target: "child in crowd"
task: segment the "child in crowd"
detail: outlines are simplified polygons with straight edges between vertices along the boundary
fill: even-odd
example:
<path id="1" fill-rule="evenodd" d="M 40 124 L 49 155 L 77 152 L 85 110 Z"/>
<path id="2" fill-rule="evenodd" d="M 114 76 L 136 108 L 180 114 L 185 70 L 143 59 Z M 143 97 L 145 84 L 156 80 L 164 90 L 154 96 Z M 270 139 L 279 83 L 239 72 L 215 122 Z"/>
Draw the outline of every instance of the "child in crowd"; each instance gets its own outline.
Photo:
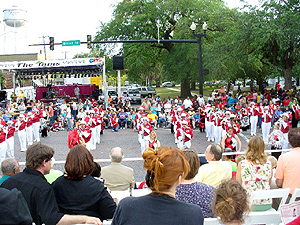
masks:
<path id="1" fill-rule="evenodd" d="M 270 134 L 268 139 L 270 144 L 271 144 L 271 149 L 274 150 L 278 150 L 282 149 L 282 146 L 283 142 L 285 139 L 281 130 L 280 129 L 280 124 L 281 123 L 277 122 L 274 125 L 274 129 L 272 133 Z M 276 157 L 277 160 L 281 154 L 281 152 L 271 152 L 272 156 Z"/>
<path id="2" fill-rule="evenodd" d="M 47 137 L 47 133 L 48 129 L 47 121 L 43 118 L 40 118 L 41 129 L 40 127 L 41 131 L 41 136 L 43 137 Z"/>
<path id="3" fill-rule="evenodd" d="M 272 156 L 268 156 L 267 159 L 268 160 L 271 162 L 273 173 L 272 180 L 270 186 L 271 189 L 278 189 L 277 184 L 276 186 L 276 181 L 275 174 L 277 166 L 277 161 L 276 157 Z"/>
<path id="4" fill-rule="evenodd" d="M 219 185 L 219 187 L 215 191 L 215 197 L 214 201 L 212 205 L 216 216 L 220 217 L 221 223 L 225 225 L 232 224 L 239 224 L 239 225 L 244 223 L 244 212 L 249 211 L 248 197 L 247 192 L 240 183 L 234 180 L 230 180 Z"/>

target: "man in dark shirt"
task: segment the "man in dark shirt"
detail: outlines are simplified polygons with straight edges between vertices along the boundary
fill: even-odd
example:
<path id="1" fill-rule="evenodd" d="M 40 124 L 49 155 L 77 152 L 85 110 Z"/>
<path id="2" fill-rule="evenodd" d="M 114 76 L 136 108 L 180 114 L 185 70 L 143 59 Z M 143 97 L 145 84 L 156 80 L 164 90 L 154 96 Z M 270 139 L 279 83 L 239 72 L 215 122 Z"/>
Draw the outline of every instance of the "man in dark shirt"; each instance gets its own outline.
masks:
<path id="1" fill-rule="evenodd" d="M 21 192 L 16 189 L 12 189 L 11 191 L 4 188 L 0 188 L 0 224 L 16 224 L 31 225 L 32 223 L 32 219 L 26 202 L 23 197 Z"/>
<path id="2" fill-rule="evenodd" d="M 47 181 L 44 176 L 50 172 L 51 166 L 51 161 L 54 154 L 54 149 L 38 142 L 28 147 L 26 154 L 26 168 L 20 173 L 13 175 L 2 184 L 1 186 L 10 190 L 14 188 L 20 190 L 28 205 L 34 223 L 38 225 L 43 224 L 69 224 L 82 223 L 101 224 L 100 220 L 96 218 L 78 215 L 79 216 L 65 215 L 59 212 L 54 193 L 50 185 Z"/>

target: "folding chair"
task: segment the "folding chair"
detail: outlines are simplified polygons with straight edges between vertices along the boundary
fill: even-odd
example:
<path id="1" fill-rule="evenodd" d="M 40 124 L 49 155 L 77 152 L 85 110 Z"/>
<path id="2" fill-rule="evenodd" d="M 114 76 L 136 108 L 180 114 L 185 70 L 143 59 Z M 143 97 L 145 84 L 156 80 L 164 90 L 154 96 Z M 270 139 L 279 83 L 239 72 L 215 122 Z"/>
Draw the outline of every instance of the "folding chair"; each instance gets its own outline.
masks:
<path id="1" fill-rule="evenodd" d="M 300 196 L 300 188 L 295 188 L 295 189 L 291 198 L 289 202 L 290 203 L 295 202 L 296 198 L 299 198 Z"/>
<path id="2" fill-rule="evenodd" d="M 260 199 L 275 198 L 281 198 L 281 203 L 280 201 L 279 208 L 283 203 L 284 205 L 288 197 L 290 190 L 290 188 L 285 188 L 287 189 L 280 189 L 264 190 L 254 191 L 252 192 L 249 201 L 250 207 L 250 209 L 252 205 L 254 200 Z M 275 211 L 275 209 L 270 209 L 271 211 Z M 265 212 L 267 211 L 262 211 Z"/>

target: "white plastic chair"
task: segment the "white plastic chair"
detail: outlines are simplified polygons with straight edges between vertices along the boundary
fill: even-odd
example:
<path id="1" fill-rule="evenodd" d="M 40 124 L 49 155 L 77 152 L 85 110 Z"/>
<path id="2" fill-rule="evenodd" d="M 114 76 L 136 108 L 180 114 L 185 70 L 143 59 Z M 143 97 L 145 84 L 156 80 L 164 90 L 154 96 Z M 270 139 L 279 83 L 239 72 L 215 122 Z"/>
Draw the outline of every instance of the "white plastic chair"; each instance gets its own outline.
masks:
<path id="1" fill-rule="evenodd" d="M 300 197 L 300 188 L 295 188 L 295 189 L 291 198 L 289 202 L 290 203 L 295 202 L 296 198 Z"/>
<path id="2" fill-rule="evenodd" d="M 286 188 L 284 189 L 278 189 L 266 190 L 254 191 L 252 192 L 249 201 L 250 207 L 250 209 L 252 205 L 254 200 L 260 199 L 275 198 L 281 198 L 281 201 L 279 207 L 283 204 L 285 204 L 286 201 L 288 197 L 290 190 L 290 188 Z M 272 209 L 270 210 L 274 211 L 274 209 Z M 265 212 L 267 211 L 263 211 L 261 212 Z"/>
<path id="3" fill-rule="evenodd" d="M 219 225 L 220 223 L 218 219 L 216 218 L 205 218 L 204 221 L 204 225 Z"/>
<path id="4" fill-rule="evenodd" d="M 274 224 L 276 225 L 281 223 L 281 219 L 280 212 L 278 211 L 261 211 L 257 212 L 251 212 L 246 216 L 245 217 L 245 225 L 256 224 L 264 224 L 269 225 Z"/>

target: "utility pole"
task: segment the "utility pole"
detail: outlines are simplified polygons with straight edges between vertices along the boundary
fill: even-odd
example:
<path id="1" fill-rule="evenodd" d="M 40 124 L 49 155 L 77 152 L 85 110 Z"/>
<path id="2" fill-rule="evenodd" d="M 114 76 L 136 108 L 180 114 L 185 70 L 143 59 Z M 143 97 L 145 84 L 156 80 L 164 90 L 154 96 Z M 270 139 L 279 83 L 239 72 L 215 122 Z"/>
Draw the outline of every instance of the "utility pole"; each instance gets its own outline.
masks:
<path id="1" fill-rule="evenodd" d="M 38 38 L 43 38 L 44 52 L 44 56 L 46 61 L 47 60 L 46 51 L 45 38 L 50 36 L 46 35 L 47 36 L 44 35 L 41 37 Z"/>

